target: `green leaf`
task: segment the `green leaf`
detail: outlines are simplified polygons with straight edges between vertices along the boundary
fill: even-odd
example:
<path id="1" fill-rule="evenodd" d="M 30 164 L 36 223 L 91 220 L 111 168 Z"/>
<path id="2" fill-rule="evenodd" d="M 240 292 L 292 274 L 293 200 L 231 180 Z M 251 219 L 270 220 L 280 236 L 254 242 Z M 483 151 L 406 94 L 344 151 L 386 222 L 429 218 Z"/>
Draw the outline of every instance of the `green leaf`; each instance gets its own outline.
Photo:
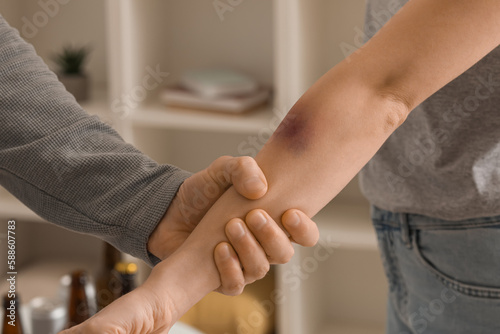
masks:
<path id="1" fill-rule="evenodd" d="M 90 48 L 86 46 L 82 47 L 74 47 L 67 44 L 59 54 L 54 54 L 51 58 L 54 62 L 59 67 L 61 72 L 67 74 L 83 74 L 83 66 L 88 57 L 90 53 Z"/>

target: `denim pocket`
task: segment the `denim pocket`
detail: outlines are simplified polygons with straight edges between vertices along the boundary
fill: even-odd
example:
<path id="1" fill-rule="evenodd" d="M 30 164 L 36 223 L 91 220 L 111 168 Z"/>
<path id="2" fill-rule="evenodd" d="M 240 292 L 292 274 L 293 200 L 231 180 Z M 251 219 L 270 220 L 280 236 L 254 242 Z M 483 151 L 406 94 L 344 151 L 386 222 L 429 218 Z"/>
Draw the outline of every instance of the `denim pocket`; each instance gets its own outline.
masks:
<path id="1" fill-rule="evenodd" d="M 413 248 L 419 261 L 446 286 L 465 295 L 481 298 L 500 299 L 500 222 L 498 225 L 483 227 L 443 229 L 416 230 L 413 239 Z"/>

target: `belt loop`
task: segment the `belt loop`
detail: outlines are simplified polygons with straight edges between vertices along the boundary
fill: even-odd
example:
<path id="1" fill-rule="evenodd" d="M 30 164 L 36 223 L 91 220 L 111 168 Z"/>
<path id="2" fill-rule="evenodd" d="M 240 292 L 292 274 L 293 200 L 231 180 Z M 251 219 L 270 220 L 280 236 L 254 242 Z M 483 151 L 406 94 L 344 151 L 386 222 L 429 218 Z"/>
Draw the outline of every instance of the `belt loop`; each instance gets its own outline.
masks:
<path id="1" fill-rule="evenodd" d="M 408 249 L 411 249 L 412 247 L 410 231 L 408 220 L 408 214 L 406 213 L 400 213 L 400 224 L 402 241 Z"/>

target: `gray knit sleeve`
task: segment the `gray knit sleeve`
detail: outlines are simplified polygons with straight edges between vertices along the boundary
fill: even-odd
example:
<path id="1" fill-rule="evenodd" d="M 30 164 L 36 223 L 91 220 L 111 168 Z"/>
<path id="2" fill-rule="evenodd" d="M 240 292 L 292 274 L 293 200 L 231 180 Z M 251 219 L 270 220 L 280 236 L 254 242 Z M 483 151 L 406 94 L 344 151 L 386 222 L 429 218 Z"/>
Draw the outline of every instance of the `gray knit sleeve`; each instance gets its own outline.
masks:
<path id="1" fill-rule="evenodd" d="M 9 26 L 0 15 L 0 184 L 8 190 L 40 216 L 49 221 L 72 230 L 97 236 L 111 243 L 121 250 L 142 259 L 151 264 L 158 260 L 148 254 L 146 247 L 149 236 L 165 212 L 181 184 L 190 174 L 175 167 L 167 165 L 160 165 L 124 141 L 111 127 L 100 121 L 97 117 L 88 115 L 75 101 L 35 52 L 33 47 L 22 40 L 17 31 Z"/>

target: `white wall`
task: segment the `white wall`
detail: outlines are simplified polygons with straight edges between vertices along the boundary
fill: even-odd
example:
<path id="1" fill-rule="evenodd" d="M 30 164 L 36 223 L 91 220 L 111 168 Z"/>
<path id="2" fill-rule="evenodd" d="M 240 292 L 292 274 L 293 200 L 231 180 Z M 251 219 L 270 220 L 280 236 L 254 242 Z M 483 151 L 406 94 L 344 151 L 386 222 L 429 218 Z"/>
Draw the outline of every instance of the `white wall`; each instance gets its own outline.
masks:
<path id="1" fill-rule="evenodd" d="M 72 0 L 65 4 L 59 4 L 59 1 L 9 0 L 0 0 L 0 12 L 12 26 L 20 30 L 22 36 L 30 43 L 34 45 L 38 53 L 52 69 L 57 69 L 50 59 L 52 55 L 60 50 L 65 45 L 69 43 L 77 46 L 88 45 L 92 47 L 92 52 L 86 67 L 93 83 L 103 85 L 107 80 L 106 57 L 105 4 L 103 0 Z M 50 4 L 45 6 L 41 4 Z"/>
<path id="2" fill-rule="evenodd" d="M 309 87 L 322 75 L 346 57 L 341 49 L 342 43 L 347 43 L 352 45 L 358 29 L 363 29 L 363 25 L 365 8 L 365 0 L 300 0 L 301 12 L 301 20 L 298 24 L 302 25 L 302 34 L 301 38 L 302 68 L 300 72 L 302 76 L 302 91 L 304 91 Z"/>

